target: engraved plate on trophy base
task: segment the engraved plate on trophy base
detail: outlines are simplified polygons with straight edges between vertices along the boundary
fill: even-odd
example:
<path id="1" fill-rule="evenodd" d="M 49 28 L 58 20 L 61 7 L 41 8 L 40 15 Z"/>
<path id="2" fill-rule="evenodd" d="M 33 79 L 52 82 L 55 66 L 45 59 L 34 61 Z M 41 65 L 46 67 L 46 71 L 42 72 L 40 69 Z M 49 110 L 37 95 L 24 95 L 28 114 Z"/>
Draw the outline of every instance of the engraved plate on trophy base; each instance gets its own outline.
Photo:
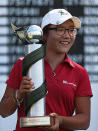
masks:
<path id="1" fill-rule="evenodd" d="M 24 117 L 20 118 L 20 127 L 22 128 L 35 127 L 47 126 L 51 126 L 54 122 L 53 117 L 47 116 L 37 116 L 35 117 Z"/>

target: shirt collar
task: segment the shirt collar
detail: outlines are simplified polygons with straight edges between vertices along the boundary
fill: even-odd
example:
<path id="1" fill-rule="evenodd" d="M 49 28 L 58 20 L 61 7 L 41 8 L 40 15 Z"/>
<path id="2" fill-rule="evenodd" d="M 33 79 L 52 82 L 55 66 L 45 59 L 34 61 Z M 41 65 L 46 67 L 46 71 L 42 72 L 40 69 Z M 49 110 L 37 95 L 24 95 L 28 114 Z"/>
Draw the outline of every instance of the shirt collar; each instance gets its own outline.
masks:
<path id="1" fill-rule="evenodd" d="M 66 63 L 67 63 L 73 68 L 76 66 L 74 65 L 72 60 L 69 58 L 67 54 L 65 54 L 65 58 L 63 62 Z M 45 59 L 44 58 L 45 63 L 47 63 L 49 62 Z"/>
<path id="2" fill-rule="evenodd" d="M 64 63 L 66 63 L 67 62 L 70 66 L 74 68 L 75 66 L 72 61 L 68 56 L 69 55 L 65 54 L 65 58 Z"/>

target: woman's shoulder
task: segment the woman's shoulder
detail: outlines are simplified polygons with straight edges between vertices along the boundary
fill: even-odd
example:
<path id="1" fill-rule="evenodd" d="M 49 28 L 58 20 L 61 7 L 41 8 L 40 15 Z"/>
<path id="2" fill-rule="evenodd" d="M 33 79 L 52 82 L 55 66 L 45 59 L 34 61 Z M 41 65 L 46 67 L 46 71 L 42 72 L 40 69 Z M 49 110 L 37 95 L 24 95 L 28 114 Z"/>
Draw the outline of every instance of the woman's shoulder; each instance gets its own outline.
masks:
<path id="1" fill-rule="evenodd" d="M 85 73 L 88 74 L 87 70 L 85 69 L 86 68 L 81 65 L 71 60 L 71 61 L 74 66 L 74 70 L 80 73 L 84 73 L 83 74 Z"/>
<path id="2" fill-rule="evenodd" d="M 23 62 L 24 57 L 20 57 L 22 58 L 18 58 L 18 59 L 15 63 L 14 65 L 15 67 L 23 65 L 22 64 L 22 60 Z"/>

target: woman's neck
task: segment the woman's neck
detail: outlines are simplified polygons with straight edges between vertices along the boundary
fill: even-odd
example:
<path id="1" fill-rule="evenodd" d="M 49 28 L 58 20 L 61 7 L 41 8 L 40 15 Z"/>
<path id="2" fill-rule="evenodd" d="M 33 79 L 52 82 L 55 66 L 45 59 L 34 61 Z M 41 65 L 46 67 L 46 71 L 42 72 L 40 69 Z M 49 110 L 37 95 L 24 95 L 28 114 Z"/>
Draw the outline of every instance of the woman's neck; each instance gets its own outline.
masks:
<path id="1" fill-rule="evenodd" d="M 65 54 L 63 53 L 55 53 L 48 51 L 46 51 L 46 55 L 45 58 L 48 62 L 50 65 L 52 69 L 53 72 L 56 68 L 57 66 L 57 65 L 61 63 L 64 59 L 65 58 Z"/>

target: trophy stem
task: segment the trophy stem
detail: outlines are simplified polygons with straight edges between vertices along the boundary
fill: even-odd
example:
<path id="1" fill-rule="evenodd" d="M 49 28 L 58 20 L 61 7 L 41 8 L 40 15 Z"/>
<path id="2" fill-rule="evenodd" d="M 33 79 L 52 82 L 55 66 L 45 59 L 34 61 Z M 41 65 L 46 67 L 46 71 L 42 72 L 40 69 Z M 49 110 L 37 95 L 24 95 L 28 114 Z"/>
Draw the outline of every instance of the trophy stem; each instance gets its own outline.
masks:
<path id="1" fill-rule="evenodd" d="M 31 106 L 28 112 L 27 113 L 27 117 L 24 117 L 20 119 L 20 127 L 24 128 L 26 127 L 30 127 L 45 126 L 50 126 L 51 124 L 50 116 L 45 116 L 45 97 L 42 98 L 33 104 Z M 31 79 L 32 77 L 32 82 L 34 83 L 35 87 L 35 89 L 33 90 L 35 90 L 41 86 L 44 82 L 45 81 L 44 72 L 44 60 L 43 58 L 41 59 L 35 63 L 29 68 L 28 75 Z M 41 47 L 43 45 L 39 44 L 30 44 L 32 45 L 28 45 L 28 53 L 30 53 L 35 50 Z M 30 99 L 33 99 L 31 96 Z"/>
<path id="2" fill-rule="evenodd" d="M 45 81 L 44 74 L 44 61 L 45 60 L 41 59 L 38 61 L 29 68 L 28 76 L 31 78 L 32 78 L 32 82 L 34 82 L 35 89 L 34 90 L 41 86 L 44 81 Z M 41 99 L 37 101 L 37 102 L 32 105 L 27 115 L 28 116 L 44 116 L 45 114 L 45 98 L 41 98 Z M 43 45 L 39 44 L 41 45 L 37 44 L 30 44 L 32 45 L 28 45 L 28 53 L 29 53 L 35 50 L 36 49 L 37 49 Z"/>

